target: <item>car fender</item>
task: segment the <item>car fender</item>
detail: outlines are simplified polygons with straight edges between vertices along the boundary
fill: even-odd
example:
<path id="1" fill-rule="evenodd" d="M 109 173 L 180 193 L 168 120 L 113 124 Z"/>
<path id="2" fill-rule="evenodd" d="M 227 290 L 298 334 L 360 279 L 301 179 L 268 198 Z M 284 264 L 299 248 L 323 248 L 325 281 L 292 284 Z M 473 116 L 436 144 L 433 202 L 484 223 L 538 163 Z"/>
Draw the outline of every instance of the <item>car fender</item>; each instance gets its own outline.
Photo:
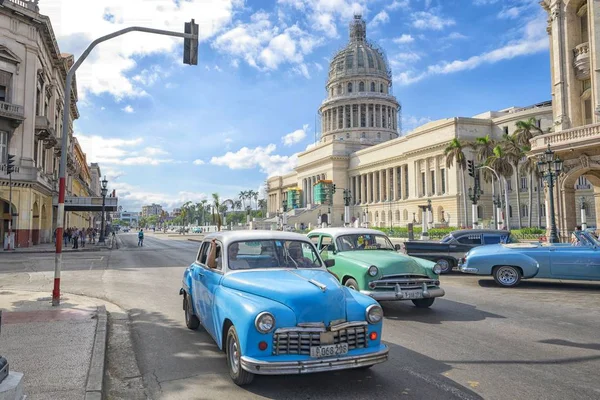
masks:
<path id="1" fill-rule="evenodd" d="M 223 329 L 226 321 L 230 321 L 235 327 L 241 347 L 242 354 L 248 356 L 259 356 L 270 355 L 272 350 L 273 332 L 280 327 L 295 327 L 297 322 L 295 313 L 288 306 L 266 298 L 220 286 L 214 296 L 215 302 L 213 310 L 216 327 L 216 335 L 215 340 L 220 349 L 224 351 L 224 334 Z M 260 333 L 255 326 L 255 320 L 258 314 L 265 311 L 270 312 L 275 318 L 275 326 L 271 332 L 266 334 Z M 260 351 L 256 345 L 261 341 L 265 341 L 269 345 L 266 350 Z"/>
<path id="2" fill-rule="evenodd" d="M 539 265 L 537 261 L 530 256 L 520 253 L 498 253 L 497 254 L 484 256 L 484 255 L 473 257 L 473 259 L 469 258 L 468 261 L 469 266 L 476 266 L 478 269 L 478 274 L 487 275 L 491 275 L 495 266 L 510 266 L 519 267 L 522 271 L 522 277 L 526 279 L 535 277 L 539 271 Z"/>
<path id="3" fill-rule="evenodd" d="M 343 285 L 346 278 L 351 278 L 355 280 L 360 288 L 366 288 L 368 283 L 367 274 L 368 269 L 372 264 L 368 265 L 354 260 L 343 259 L 340 257 L 336 257 L 336 265 L 331 269 L 339 278 L 340 283 Z"/>

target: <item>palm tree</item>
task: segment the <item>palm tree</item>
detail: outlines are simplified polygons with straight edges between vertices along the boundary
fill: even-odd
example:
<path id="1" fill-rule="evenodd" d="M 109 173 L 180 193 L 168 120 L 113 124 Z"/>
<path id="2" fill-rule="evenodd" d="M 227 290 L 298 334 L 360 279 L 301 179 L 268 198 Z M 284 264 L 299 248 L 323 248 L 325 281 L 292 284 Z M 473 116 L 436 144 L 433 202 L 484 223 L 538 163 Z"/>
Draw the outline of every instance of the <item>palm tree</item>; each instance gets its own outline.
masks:
<path id="1" fill-rule="evenodd" d="M 463 146 L 461 142 L 455 137 L 448 145 L 444 151 L 444 155 L 446 156 L 446 164 L 447 168 L 453 167 L 455 160 L 457 165 L 461 172 L 462 186 L 462 194 L 464 206 L 465 226 L 469 225 L 468 224 L 467 200 L 466 193 L 466 185 L 465 181 L 464 172 L 466 168 L 466 160 L 465 155 L 463 151 Z"/>
<path id="2" fill-rule="evenodd" d="M 521 165 L 521 174 L 529 176 L 528 193 L 529 197 L 528 198 L 529 216 L 528 223 L 528 227 L 532 227 L 532 217 L 533 189 L 533 183 L 534 177 L 538 183 L 539 181 L 539 174 L 537 166 L 537 159 L 530 157 Z M 540 225 L 539 217 L 540 211 L 540 200 L 539 187 L 538 190 L 538 228 Z M 524 148 L 526 152 L 529 151 L 529 147 Z"/>
<path id="3" fill-rule="evenodd" d="M 474 142 L 469 143 L 468 146 L 474 150 L 475 150 L 475 158 L 478 163 L 483 164 L 489 157 L 493 155 L 493 151 L 496 144 L 495 140 L 491 139 L 489 135 L 484 136 L 476 138 Z M 483 169 L 482 172 L 483 177 L 486 182 L 488 182 L 493 178 L 492 172 L 486 169 Z"/>
<path id="4" fill-rule="evenodd" d="M 518 145 L 517 138 L 515 135 L 510 135 L 504 134 L 503 136 L 502 147 L 505 155 L 508 161 L 513 165 L 516 179 L 516 183 L 515 187 L 517 195 L 517 206 L 518 228 L 521 229 L 522 227 L 520 203 L 520 190 L 519 185 L 520 181 L 519 164 L 525 156 L 522 146 Z"/>
<path id="5" fill-rule="evenodd" d="M 259 192 L 257 191 L 253 191 L 252 195 L 254 199 L 255 203 L 256 210 L 258 210 L 259 206 L 258 208 L 258 200 Z"/>
<path id="6" fill-rule="evenodd" d="M 247 192 L 245 191 L 240 191 L 240 194 L 239 192 L 238 197 L 242 203 L 242 207 L 246 208 L 245 207 L 245 201 L 247 197 Z"/>
<path id="7" fill-rule="evenodd" d="M 506 155 L 502 146 L 498 145 L 493 149 L 493 155 L 486 160 L 485 165 L 486 165 L 495 170 L 498 175 L 504 179 L 505 183 L 505 202 L 506 200 L 505 219 L 506 229 L 510 229 L 509 218 L 508 210 L 510 205 L 508 203 L 508 191 L 507 178 L 511 177 L 513 173 L 513 168 Z"/>
<path id="8" fill-rule="evenodd" d="M 220 214 L 221 201 L 218 193 L 214 193 L 212 194 L 213 202 L 213 212 L 212 216 L 213 222 L 217 225 L 218 231 L 220 231 L 222 222 Z M 215 215 L 214 210 L 216 210 L 216 214 Z"/>
<path id="9" fill-rule="evenodd" d="M 197 202 L 196 206 L 199 213 L 200 212 L 202 213 L 202 217 L 203 225 L 206 221 L 205 214 L 206 209 L 206 205 L 208 201 L 207 199 L 203 199 L 199 204 Z"/>
<path id="10" fill-rule="evenodd" d="M 517 129 L 514 131 L 513 135 L 520 146 L 530 146 L 530 140 L 537 134 L 541 134 L 543 133 L 541 129 L 537 127 L 537 120 L 532 117 L 525 121 L 517 121 L 516 124 Z"/>
<path id="11" fill-rule="evenodd" d="M 238 200 L 237 199 L 234 203 L 234 209 L 237 210 L 241 210 L 243 206 L 242 203 L 242 201 Z"/>
<path id="12" fill-rule="evenodd" d="M 258 208 L 262 210 L 266 209 L 267 204 L 266 199 L 260 199 L 258 202 Z"/>

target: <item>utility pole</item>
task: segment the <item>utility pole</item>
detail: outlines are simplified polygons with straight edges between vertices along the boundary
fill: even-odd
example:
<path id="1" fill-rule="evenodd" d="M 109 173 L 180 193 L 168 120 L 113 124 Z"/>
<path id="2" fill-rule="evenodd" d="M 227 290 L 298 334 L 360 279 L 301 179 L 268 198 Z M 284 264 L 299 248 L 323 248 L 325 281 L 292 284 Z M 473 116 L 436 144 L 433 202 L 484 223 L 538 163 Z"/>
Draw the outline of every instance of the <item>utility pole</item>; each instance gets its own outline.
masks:
<path id="1" fill-rule="evenodd" d="M 62 259 L 62 240 L 57 240 L 62 237 L 64 227 L 65 197 L 66 188 L 65 184 L 66 180 L 66 169 L 68 145 L 68 132 L 70 113 L 71 94 L 73 78 L 77 70 L 97 45 L 101 43 L 130 32 L 142 32 L 160 35 L 184 38 L 184 52 L 183 63 L 190 65 L 197 65 L 198 53 L 198 27 L 193 18 L 190 23 L 185 24 L 184 29 L 185 33 L 135 26 L 120 30 L 99 38 L 93 41 L 77 60 L 67 73 L 64 98 L 61 145 L 61 154 L 59 172 L 59 187 L 57 224 L 54 281 L 52 296 L 52 305 L 56 306 L 60 305 L 60 279 Z"/>
<path id="2" fill-rule="evenodd" d="M 8 246 L 7 250 L 14 250 L 14 242 L 11 249 L 12 227 L 13 216 L 12 193 L 12 174 L 15 170 L 14 161 L 15 156 L 7 153 L 7 161 L 6 163 L 7 173 L 9 176 L 9 211 L 8 234 Z"/>

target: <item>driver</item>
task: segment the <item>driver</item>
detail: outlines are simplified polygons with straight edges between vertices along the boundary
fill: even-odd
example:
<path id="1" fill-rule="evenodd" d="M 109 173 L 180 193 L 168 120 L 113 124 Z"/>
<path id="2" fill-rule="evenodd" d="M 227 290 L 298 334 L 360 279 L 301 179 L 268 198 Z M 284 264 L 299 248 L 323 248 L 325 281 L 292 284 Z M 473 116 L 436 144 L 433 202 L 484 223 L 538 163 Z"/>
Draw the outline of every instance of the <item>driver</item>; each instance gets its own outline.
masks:
<path id="1" fill-rule="evenodd" d="M 250 266 L 246 260 L 237 258 L 239 250 L 239 243 L 233 243 L 229 245 L 227 252 L 228 258 L 228 267 L 231 269 L 250 269 Z M 217 247 L 220 246 L 216 243 L 216 239 L 212 239 L 211 244 L 210 252 L 208 258 L 207 265 L 211 268 L 216 269 L 214 268 L 222 269 L 222 258 L 220 253 L 218 258 L 217 255 Z"/>
<path id="2" fill-rule="evenodd" d="M 288 251 L 289 255 L 296 264 L 298 268 L 310 268 L 315 266 L 313 262 L 309 259 L 303 256 L 302 246 L 300 242 L 291 242 L 288 246 Z"/>

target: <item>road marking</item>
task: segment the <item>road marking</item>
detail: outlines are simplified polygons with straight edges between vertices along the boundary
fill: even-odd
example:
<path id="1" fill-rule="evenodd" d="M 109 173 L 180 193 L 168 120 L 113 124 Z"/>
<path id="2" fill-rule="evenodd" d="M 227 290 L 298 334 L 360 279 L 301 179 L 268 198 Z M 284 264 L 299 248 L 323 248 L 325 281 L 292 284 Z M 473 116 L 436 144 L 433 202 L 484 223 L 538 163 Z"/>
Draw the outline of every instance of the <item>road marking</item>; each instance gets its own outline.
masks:
<path id="1" fill-rule="evenodd" d="M 479 382 L 475 381 L 467 381 L 470 387 L 473 388 L 477 388 L 479 386 Z"/>

